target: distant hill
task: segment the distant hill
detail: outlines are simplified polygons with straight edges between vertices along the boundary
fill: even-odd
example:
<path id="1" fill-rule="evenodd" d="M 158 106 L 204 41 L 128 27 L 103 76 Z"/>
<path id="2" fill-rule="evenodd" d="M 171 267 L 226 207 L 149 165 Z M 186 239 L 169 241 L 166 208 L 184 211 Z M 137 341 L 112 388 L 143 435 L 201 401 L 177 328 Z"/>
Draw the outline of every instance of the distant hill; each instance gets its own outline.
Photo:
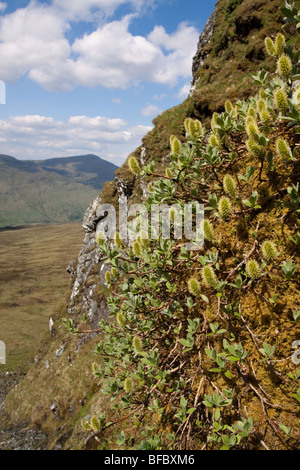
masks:
<path id="1" fill-rule="evenodd" d="M 19 160 L 11 156 L 0 154 L 0 227 L 47 223 L 63 223 L 81 220 L 86 209 L 90 203 L 101 192 L 104 182 L 113 179 L 117 166 L 92 154 L 44 160 Z"/>

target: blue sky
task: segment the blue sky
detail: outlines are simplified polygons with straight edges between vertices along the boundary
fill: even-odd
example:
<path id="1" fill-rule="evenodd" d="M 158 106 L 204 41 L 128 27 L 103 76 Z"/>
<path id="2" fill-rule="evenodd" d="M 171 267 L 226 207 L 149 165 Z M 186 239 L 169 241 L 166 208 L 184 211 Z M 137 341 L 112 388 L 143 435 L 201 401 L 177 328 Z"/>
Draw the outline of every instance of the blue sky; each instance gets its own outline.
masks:
<path id="1" fill-rule="evenodd" d="M 20 159 L 40 159 L 93 153 L 120 166 L 126 158 L 141 142 L 142 137 L 153 127 L 152 119 L 161 112 L 182 102 L 188 94 L 191 78 L 192 57 L 195 53 L 199 36 L 215 5 L 213 0 L 11 0 L 0 2 L 0 79 L 6 84 L 6 103 L 0 105 L 0 153 L 8 154 Z"/>

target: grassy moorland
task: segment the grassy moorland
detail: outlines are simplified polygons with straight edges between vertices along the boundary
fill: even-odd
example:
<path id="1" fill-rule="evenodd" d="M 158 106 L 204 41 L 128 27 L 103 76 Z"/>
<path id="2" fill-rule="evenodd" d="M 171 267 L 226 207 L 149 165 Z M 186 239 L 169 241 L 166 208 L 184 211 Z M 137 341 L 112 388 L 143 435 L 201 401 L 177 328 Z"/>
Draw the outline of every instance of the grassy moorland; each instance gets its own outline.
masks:
<path id="1" fill-rule="evenodd" d="M 103 186 L 104 182 L 113 178 L 117 166 L 94 155 L 88 155 L 32 161 L 20 160 L 10 156 L 0 154 L 0 227 L 34 224 L 59 224 L 80 222 L 87 207 L 98 195 Z"/>
<path id="2" fill-rule="evenodd" d="M 25 368 L 33 357 L 41 339 L 48 327 L 50 317 L 69 292 L 70 284 L 69 276 L 66 270 L 68 263 L 77 257 L 83 241 L 83 232 L 80 224 L 66 224 L 62 225 L 34 226 L 17 230 L 0 232 L 0 339 L 6 343 L 7 353 L 7 365 L 0 365 L 0 370 L 8 369 Z"/>

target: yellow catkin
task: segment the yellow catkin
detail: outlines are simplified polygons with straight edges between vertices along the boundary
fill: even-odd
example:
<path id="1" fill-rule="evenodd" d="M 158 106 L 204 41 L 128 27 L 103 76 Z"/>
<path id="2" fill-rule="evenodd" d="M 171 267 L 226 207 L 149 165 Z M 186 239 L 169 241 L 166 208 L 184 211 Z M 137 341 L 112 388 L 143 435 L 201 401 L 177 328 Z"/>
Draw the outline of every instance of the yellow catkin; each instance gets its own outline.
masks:
<path id="1" fill-rule="evenodd" d="M 261 273 L 261 271 L 259 265 L 256 260 L 249 260 L 246 265 L 246 272 L 249 277 L 253 280 L 254 280 L 260 277 Z"/>
<path id="2" fill-rule="evenodd" d="M 223 197 L 220 198 L 218 205 L 218 209 L 221 217 L 225 219 L 226 218 L 231 214 L 232 210 L 231 202 L 230 201 L 228 197 L 223 196 Z"/>
<path id="3" fill-rule="evenodd" d="M 135 175 L 139 175 L 141 174 L 141 170 L 138 162 L 135 157 L 134 158 L 133 156 L 129 158 L 128 163 L 129 168 L 131 172 Z"/>
<path id="4" fill-rule="evenodd" d="M 268 240 L 266 240 L 262 245 L 261 250 L 264 258 L 266 262 L 269 262 L 276 258 L 276 257 L 278 253 L 277 252 L 276 246 L 272 241 Z"/>
<path id="5" fill-rule="evenodd" d="M 203 228 L 204 240 L 207 240 L 213 242 L 214 240 L 214 232 L 212 224 L 207 220 L 205 219 L 203 223 Z"/>
<path id="6" fill-rule="evenodd" d="M 142 352 L 143 348 L 143 344 L 141 339 L 137 334 L 133 339 L 132 344 L 134 351 L 139 354 L 140 353 Z"/>
<path id="7" fill-rule="evenodd" d="M 284 54 L 282 54 L 279 58 L 277 62 L 277 71 L 281 77 L 287 79 L 290 77 L 292 70 L 292 63 L 290 57 Z"/>
<path id="8" fill-rule="evenodd" d="M 174 154 L 180 154 L 181 152 L 181 143 L 177 137 L 173 135 L 170 138 L 170 142 L 171 152 Z"/>
<path id="9" fill-rule="evenodd" d="M 279 110 L 280 112 L 284 114 L 287 111 L 288 107 L 287 95 L 284 89 L 277 89 L 274 94 L 274 104 L 275 108 Z"/>
<path id="10" fill-rule="evenodd" d="M 212 267 L 210 266 L 205 266 L 202 271 L 202 276 L 203 280 L 207 287 L 215 288 L 217 283 L 217 279 L 214 271 Z"/>
<path id="11" fill-rule="evenodd" d="M 226 174 L 223 179 L 223 186 L 224 190 L 229 197 L 235 198 L 236 196 L 236 183 L 232 177 L 228 174 Z"/>
<path id="12" fill-rule="evenodd" d="M 201 294 L 201 290 L 199 281 L 195 278 L 190 278 L 188 282 L 188 289 L 191 294 L 195 296 L 199 296 Z"/>

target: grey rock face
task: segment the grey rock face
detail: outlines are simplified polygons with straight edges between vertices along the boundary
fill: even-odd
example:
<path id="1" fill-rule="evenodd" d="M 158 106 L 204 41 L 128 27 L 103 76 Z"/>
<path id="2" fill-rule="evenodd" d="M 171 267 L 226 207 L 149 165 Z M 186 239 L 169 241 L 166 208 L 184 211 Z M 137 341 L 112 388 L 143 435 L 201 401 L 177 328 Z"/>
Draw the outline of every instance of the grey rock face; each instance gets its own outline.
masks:
<path id="1" fill-rule="evenodd" d="M 100 207 L 101 199 L 98 197 L 90 206 L 86 211 L 83 222 L 83 227 L 85 232 L 83 246 L 78 256 L 76 270 L 74 266 L 68 268 L 69 273 L 73 275 L 73 284 L 67 312 L 70 317 L 74 317 L 85 314 L 88 316 L 91 328 L 94 328 L 99 322 L 101 317 L 107 317 L 106 309 L 103 310 L 103 305 L 98 306 L 95 300 L 95 296 L 96 284 L 101 276 L 101 256 L 95 239 L 97 227 L 99 220 L 99 216 L 97 213 L 97 207 Z M 92 269 L 94 276 L 94 283 L 89 282 Z"/>
<path id="2" fill-rule="evenodd" d="M 100 293 L 100 288 L 104 285 L 107 266 L 96 242 L 96 234 L 98 231 L 107 232 L 112 226 L 109 222 L 106 209 L 106 204 L 102 204 L 101 194 L 91 204 L 84 215 L 83 222 L 84 235 L 83 246 L 78 256 L 77 261 L 70 264 L 67 269 L 72 279 L 72 290 L 67 311 L 69 317 L 73 318 L 75 325 L 78 318 L 85 314 L 89 322 L 89 327 L 91 330 L 99 328 L 99 321 L 103 318 L 107 319 L 108 315 L 108 310 L 105 298 Z M 131 197 L 132 192 L 132 183 L 128 183 L 117 176 L 114 181 L 119 199 Z M 77 350 L 93 335 L 92 334 L 80 338 L 77 346 Z"/>

